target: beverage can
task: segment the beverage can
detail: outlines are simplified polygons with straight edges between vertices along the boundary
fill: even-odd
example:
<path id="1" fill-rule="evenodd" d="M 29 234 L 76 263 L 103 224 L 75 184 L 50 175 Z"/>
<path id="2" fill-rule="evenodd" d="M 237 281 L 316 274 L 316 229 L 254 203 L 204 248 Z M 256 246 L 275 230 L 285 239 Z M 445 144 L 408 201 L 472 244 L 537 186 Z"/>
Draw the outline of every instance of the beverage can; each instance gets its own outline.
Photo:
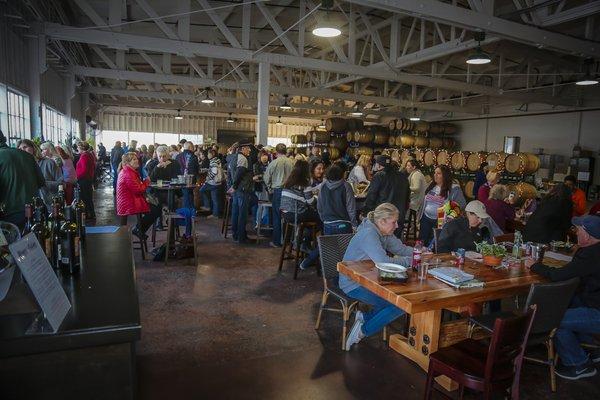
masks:
<path id="1" fill-rule="evenodd" d="M 423 249 L 422 248 L 422 243 L 421 241 L 417 241 L 413 249 L 412 262 L 412 267 L 414 271 L 418 271 L 419 267 L 421 264 L 421 257 Z"/>
<path id="2" fill-rule="evenodd" d="M 458 248 L 456 251 L 456 253 L 457 265 L 461 266 L 464 265 L 465 259 L 466 250 L 463 248 Z"/>

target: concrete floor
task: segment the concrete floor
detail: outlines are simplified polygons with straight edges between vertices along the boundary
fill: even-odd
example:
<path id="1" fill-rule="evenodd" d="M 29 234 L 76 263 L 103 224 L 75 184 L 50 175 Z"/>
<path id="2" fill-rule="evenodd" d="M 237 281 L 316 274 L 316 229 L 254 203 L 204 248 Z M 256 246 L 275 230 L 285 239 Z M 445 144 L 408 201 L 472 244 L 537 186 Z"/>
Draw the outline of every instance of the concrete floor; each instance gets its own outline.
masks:
<path id="1" fill-rule="evenodd" d="M 326 313 L 320 331 L 313 330 L 323 283 L 314 270 L 302 272 L 297 281 L 292 280 L 292 263 L 284 267 L 283 273 L 277 274 L 278 250 L 268 247 L 268 240 L 263 240 L 261 245 L 237 245 L 220 235 L 220 220 L 203 219 L 199 228 L 199 265 L 194 266 L 192 260 L 178 261 L 167 267 L 162 263 L 141 260 L 139 251 L 135 252 L 142 323 L 142 338 L 138 346 L 138 374 L 141 399 L 376 399 L 388 398 L 422 399 L 426 375 L 419 367 L 386 347 L 380 336 L 363 341 L 350 352 L 340 351 L 341 320 L 338 314 Z M 546 367 L 526 363 L 521 380 L 521 395 L 523 399 L 600 399 L 600 376 L 570 383 L 559 378 L 557 394 L 551 394 Z M 101 188 L 96 193 L 97 224 L 116 224 L 111 188 Z M 159 242 L 165 239 L 159 232 Z"/>

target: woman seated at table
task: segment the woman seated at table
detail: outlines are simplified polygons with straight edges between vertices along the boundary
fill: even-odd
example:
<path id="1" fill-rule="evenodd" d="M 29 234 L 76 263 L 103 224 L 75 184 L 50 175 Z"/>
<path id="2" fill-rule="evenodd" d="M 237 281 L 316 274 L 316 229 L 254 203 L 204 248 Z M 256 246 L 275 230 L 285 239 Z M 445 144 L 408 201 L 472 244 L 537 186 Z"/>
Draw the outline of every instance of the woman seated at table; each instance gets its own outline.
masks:
<path id="1" fill-rule="evenodd" d="M 413 248 L 405 245 L 393 233 L 398 227 L 399 210 L 391 203 L 382 203 L 373 210 L 369 212 L 358 228 L 357 232 L 351 240 L 342 261 L 353 261 L 370 260 L 377 263 L 388 262 L 407 266 L 411 265 Z M 346 351 L 350 350 L 351 346 L 357 343 L 363 338 L 375 334 L 383 329 L 388 324 L 404 314 L 403 311 L 346 276 L 340 273 L 339 278 L 339 286 L 348 296 L 371 306 L 371 311 L 363 315 L 359 310 L 356 314 L 355 322 L 348 336 L 346 343 Z M 388 253 L 394 254 L 391 258 Z"/>
<path id="2" fill-rule="evenodd" d="M 489 171 L 486 175 L 486 183 L 481 186 L 478 190 L 477 195 L 477 200 L 481 201 L 482 203 L 486 204 L 489 198 L 490 191 L 492 187 L 498 183 L 500 179 L 500 173 L 496 171 Z"/>
<path id="3" fill-rule="evenodd" d="M 541 201 L 534 212 L 529 218 L 523 232 L 523 236 L 524 240 L 538 243 L 549 243 L 552 241 L 565 241 L 568 230 L 571 228 L 571 221 L 573 204 L 571 198 L 571 191 L 567 186 L 561 183 L 552 187 L 546 196 Z"/>
<path id="4" fill-rule="evenodd" d="M 362 154 L 358 160 L 356 165 L 352 169 L 348 177 L 348 181 L 352 184 L 357 184 L 362 182 L 367 183 L 371 181 L 372 175 L 371 173 L 372 169 L 371 160 L 371 156 L 366 154 Z"/>
<path id="5" fill-rule="evenodd" d="M 132 215 L 143 214 L 142 218 L 132 231 L 134 235 L 143 240 L 148 237 L 144 234 L 152 224 L 161 214 L 161 207 L 157 205 L 149 204 L 145 197 L 146 190 L 150 185 L 150 179 L 141 180 L 138 170 L 140 164 L 136 153 L 129 152 L 123 155 L 118 176 L 116 197 L 117 209 L 117 213 L 121 218 L 121 224 L 125 225 L 127 221 L 127 216 Z"/>
<path id="6" fill-rule="evenodd" d="M 453 219 L 444 224 L 438 238 L 436 247 L 437 253 L 445 253 L 457 250 L 459 248 L 463 248 L 466 250 L 476 250 L 475 243 L 483 241 L 493 242 L 493 237 L 491 232 L 484 222 L 490 219 L 490 215 L 486 212 L 486 208 L 484 204 L 477 199 L 468 203 L 465 208 L 465 215 Z"/>
<path id="7" fill-rule="evenodd" d="M 515 209 L 508 201 L 509 193 L 508 188 L 504 185 L 498 184 L 491 187 L 489 198 L 486 205 L 486 211 L 502 231 L 506 233 L 507 223 L 513 223 L 515 219 Z"/>

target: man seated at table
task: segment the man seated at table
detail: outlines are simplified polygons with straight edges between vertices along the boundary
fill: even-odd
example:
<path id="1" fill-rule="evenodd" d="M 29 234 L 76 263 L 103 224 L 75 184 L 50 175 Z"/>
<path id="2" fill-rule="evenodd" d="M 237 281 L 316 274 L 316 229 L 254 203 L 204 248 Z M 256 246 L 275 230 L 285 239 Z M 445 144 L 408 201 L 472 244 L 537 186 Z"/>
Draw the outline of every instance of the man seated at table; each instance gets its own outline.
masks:
<path id="1" fill-rule="evenodd" d="M 570 307 L 565 314 L 555 336 L 556 349 L 561 361 L 555 371 L 558 376 L 571 380 L 594 376 L 597 371 L 593 364 L 600 362 L 600 351 L 587 352 L 582 348 L 581 343 L 594 343 L 589 334 L 600 334 L 600 216 L 587 215 L 571 219 L 577 230 L 578 248 L 571 261 L 561 268 L 553 268 L 537 262 L 531 266 L 531 270 L 553 281 L 563 281 L 576 277 L 580 277 L 580 284 L 576 294 L 572 300 Z"/>
<path id="2" fill-rule="evenodd" d="M 465 214 L 449 221 L 444 224 L 437 240 L 437 253 L 444 253 L 454 251 L 461 247 L 467 250 L 476 250 L 474 243 L 484 241 L 493 242 L 493 230 L 497 233 L 501 235 L 501 230 L 491 229 L 490 224 L 494 224 L 486 210 L 485 205 L 477 199 L 468 203 L 465 208 Z"/>
<path id="3" fill-rule="evenodd" d="M 350 261 L 371 260 L 377 263 L 387 262 L 399 264 L 405 266 L 411 266 L 413 247 L 405 246 L 393 233 L 398 227 L 399 210 L 391 203 L 382 203 L 373 210 L 369 212 L 358 228 L 357 232 L 351 240 L 342 261 Z M 348 336 L 346 343 L 346 350 L 349 351 L 352 345 L 357 343 L 364 337 L 373 335 L 381 330 L 388 324 L 404 314 L 403 311 L 346 276 L 340 273 L 339 278 L 339 286 L 348 296 L 371 306 L 371 311 L 364 314 L 357 310 L 354 324 Z M 395 257 L 390 257 L 387 253 L 391 253 Z"/>

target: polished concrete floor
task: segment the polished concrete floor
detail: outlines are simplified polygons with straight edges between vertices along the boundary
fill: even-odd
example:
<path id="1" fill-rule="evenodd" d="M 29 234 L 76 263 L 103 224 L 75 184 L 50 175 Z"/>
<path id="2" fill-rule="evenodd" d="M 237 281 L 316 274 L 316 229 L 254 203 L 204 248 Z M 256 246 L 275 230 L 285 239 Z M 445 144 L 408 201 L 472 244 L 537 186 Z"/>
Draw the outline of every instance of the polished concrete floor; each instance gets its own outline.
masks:
<path id="1" fill-rule="evenodd" d="M 162 262 L 141 261 L 139 251 L 135 252 L 142 323 L 142 338 L 138 346 L 138 373 L 140 399 L 383 399 L 387 398 L 422 399 L 426 374 L 417 366 L 386 347 L 380 336 L 362 342 L 349 352 L 340 351 L 341 320 L 339 314 L 325 314 L 321 330 L 315 332 L 314 327 L 322 285 L 314 270 L 301 273 L 298 280 L 293 280 L 291 263 L 284 267 L 283 273 L 277 273 L 278 250 L 268 247 L 268 240 L 263 240 L 261 245 L 237 245 L 220 235 L 220 220 L 202 219 L 199 228 L 199 264 L 194 266 L 192 260 L 178 261 L 166 267 Z M 522 399 L 600 399 L 600 376 L 570 383 L 559 378 L 557 394 L 550 393 L 546 367 L 526 363 L 523 369 L 521 391 Z M 112 224 L 116 223 L 111 188 L 102 188 L 95 193 L 98 224 Z M 165 238 L 159 233 L 159 242 Z"/>

